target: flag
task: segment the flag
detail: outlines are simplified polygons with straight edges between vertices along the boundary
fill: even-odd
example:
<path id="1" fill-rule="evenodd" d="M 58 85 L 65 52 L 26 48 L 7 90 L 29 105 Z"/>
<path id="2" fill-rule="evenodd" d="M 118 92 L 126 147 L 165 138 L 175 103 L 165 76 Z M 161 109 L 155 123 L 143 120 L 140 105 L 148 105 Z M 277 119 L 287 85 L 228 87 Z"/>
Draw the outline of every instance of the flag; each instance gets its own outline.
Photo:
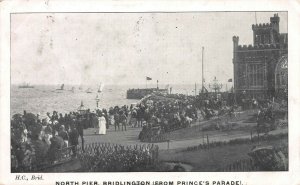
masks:
<path id="1" fill-rule="evenodd" d="M 201 93 L 208 93 L 208 91 L 204 85 L 203 88 L 201 91 Z"/>
<path id="2" fill-rule="evenodd" d="M 146 80 L 152 80 L 152 78 L 148 77 L 146 77 Z"/>
<path id="3" fill-rule="evenodd" d="M 232 78 L 227 80 L 229 81 L 227 82 L 232 82 Z"/>

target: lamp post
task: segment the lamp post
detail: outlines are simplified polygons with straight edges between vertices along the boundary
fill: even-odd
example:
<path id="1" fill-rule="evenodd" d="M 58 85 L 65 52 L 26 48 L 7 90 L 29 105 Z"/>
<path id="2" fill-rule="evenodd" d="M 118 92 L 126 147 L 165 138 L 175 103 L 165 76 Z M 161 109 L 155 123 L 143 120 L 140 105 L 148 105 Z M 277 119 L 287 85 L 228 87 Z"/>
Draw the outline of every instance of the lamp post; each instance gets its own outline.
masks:
<path id="1" fill-rule="evenodd" d="M 84 113 L 86 110 L 83 104 L 83 101 L 81 101 L 81 105 L 79 106 L 78 110 L 80 114 L 84 114 Z"/>
<path id="2" fill-rule="evenodd" d="M 97 95 L 95 99 L 96 101 L 96 109 L 100 108 L 99 107 L 99 104 L 100 100 L 99 96 Z"/>
<path id="3" fill-rule="evenodd" d="M 218 81 L 215 76 L 212 84 L 209 84 L 209 88 L 213 90 L 215 93 L 215 94 L 220 91 L 220 88 L 221 90 L 223 85 L 220 83 Z"/>

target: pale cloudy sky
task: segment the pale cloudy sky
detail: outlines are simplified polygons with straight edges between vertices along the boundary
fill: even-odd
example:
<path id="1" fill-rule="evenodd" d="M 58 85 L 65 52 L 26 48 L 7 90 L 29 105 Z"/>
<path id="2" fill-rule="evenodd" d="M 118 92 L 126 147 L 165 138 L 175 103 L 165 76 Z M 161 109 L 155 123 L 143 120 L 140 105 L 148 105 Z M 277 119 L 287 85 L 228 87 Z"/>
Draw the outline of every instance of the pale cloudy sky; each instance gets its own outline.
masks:
<path id="1" fill-rule="evenodd" d="M 233 50 L 232 35 L 240 36 L 240 44 L 253 44 L 251 24 L 255 23 L 255 12 L 221 12 L 215 13 L 201 12 L 198 13 L 56 13 L 46 14 L 42 13 L 28 14 L 11 14 L 11 79 L 13 84 L 27 82 L 34 84 L 98 84 L 102 82 L 109 84 L 145 84 L 145 76 L 153 77 L 152 84 L 158 80 L 163 84 L 185 83 L 192 84 L 196 82 L 201 84 L 201 47 L 205 46 L 204 59 L 205 68 L 204 73 L 206 81 L 211 81 L 215 75 L 222 83 L 233 77 L 233 69 L 232 60 Z M 268 23 L 275 12 L 257 12 L 257 23 Z M 280 33 L 287 33 L 287 13 L 280 12 Z"/>

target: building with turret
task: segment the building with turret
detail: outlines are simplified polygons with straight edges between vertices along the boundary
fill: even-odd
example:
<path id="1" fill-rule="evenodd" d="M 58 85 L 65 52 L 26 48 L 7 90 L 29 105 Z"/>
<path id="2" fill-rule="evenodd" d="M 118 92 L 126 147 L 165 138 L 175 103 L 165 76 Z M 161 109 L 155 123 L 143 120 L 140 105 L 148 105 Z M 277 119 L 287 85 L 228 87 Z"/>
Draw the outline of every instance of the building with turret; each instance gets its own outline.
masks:
<path id="1" fill-rule="evenodd" d="M 279 98 L 287 95 L 288 77 L 287 61 L 288 61 L 288 33 L 280 33 L 279 27 L 280 19 L 281 18 L 276 14 L 270 18 L 270 23 L 258 24 L 252 24 L 253 36 L 253 45 L 239 45 L 239 36 L 233 36 L 233 55 L 234 77 L 234 91 L 238 102 L 242 99 L 261 98 Z"/>

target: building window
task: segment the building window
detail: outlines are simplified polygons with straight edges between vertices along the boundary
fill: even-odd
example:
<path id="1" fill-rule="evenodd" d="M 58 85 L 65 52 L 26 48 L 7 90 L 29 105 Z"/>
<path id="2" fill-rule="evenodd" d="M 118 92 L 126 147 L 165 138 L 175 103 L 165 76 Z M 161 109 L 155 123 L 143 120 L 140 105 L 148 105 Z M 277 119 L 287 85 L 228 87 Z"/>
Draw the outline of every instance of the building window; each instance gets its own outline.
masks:
<path id="1" fill-rule="evenodd" d="M 280 61 L 278 62 L 275 73 L 276 73 L 276 85 L 277 89 L 282 89 L 287 87 L 288 79 L 288 71 L 287 67 L 288 69 L 287 57 L 282 57 Z"/>
<path id="2" fill-rule="evenodd" d="M 248 83 L 250 87 L 260 87 L 264 85 L 264 65 L 262 64 L 250 64 L 247 69 L 248 77 Z"/>
<path id="3" fill-rule="evenodd" d="M 242 87 L 246 86 L 246 65 L 244 64 L 240 64 L 238 65 L 237 74 L 237 79 L 236 77 L 238 87 Z"/>
<path id="4" fill-rule="evenodd" d="M 261 44 L 261 35 L 256 35 L 256 42 L 257 44 Z"/>
<path id="5" fill-rule="evenodd" d="M 264 35 L 264 40 L 267 45 L 268 43 L 269 45 L 270 41 L 269 37 L 270 39 L 269 35 Z"/>

